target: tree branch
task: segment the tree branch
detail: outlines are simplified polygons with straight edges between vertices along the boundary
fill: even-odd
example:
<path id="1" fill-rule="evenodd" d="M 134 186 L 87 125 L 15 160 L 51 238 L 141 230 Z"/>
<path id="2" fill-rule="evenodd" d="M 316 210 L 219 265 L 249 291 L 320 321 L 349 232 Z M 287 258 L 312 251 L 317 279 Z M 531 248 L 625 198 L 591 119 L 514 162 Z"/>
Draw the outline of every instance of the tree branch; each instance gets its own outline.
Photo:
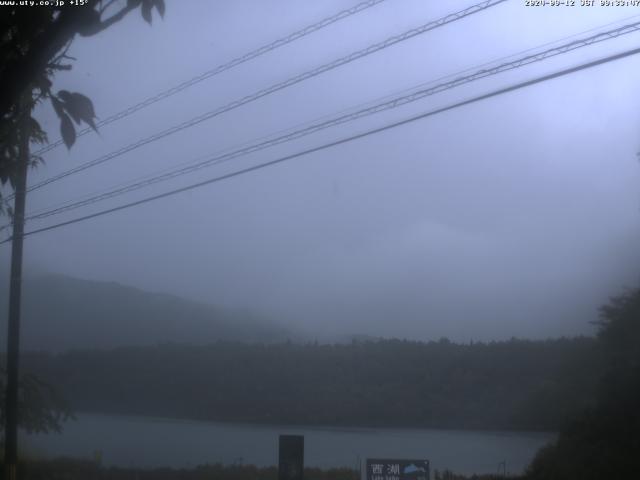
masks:
<path id="1" fill-rule="evenodd" d="M 27 54 L 6 67 L 0 80 L 0 118 L 4 118 L 10 111 L 15 102 L 38 74 L 46 69 L 52 58 L 70 42 L 86 22 L 89 14 L 95 12 L 94 10 L 89 11 L 85 8 L 73 8 L 64 10 L 58 16 L 40 36 L 34 40 Z M 138 6 L 132 2 L 107 19 L 101 22 L 91 31 L 90 36 L 102 31 L 123 19 L 128 13 Z M 93 4 L 89 7 L 93 9 Z"/>
<path id="2" fill-rule="evenodd" d="M 107 19 L 101 22 L 100 28 L 96 32 L 96 34 L 100 32 L 123 19 L 128 13 L 137 7 L 132 4 L 126 6 L 116 13 Z"/>

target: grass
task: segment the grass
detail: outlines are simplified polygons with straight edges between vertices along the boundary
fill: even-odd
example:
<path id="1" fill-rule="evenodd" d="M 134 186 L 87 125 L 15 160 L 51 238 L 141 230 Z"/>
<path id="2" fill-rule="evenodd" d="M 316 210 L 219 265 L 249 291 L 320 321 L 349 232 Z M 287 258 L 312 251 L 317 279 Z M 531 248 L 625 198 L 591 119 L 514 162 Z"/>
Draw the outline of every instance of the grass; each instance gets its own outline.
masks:
<path id="1" fill-rule="evenodd" d="M 65 458 L 60 458 L 49 460 L 32 460 L 23 462 L 19 465 L 18 474 L 18 480 L 278 480 L 278 467 L 258 467 L 251 465 L 238 465 L 228 466 L 220 464 L 204 465 L 189 469 L 159 468 L 143 469 L 137 468 L 103 467 L 94 461 Z M 360 480 L 360 475 L 357 470 L 346 468 L 336 468 L 324 470 L 317 468 L 305 468 L 304 475 L 304 480 Z M 505 477 L 495 475 L 466 477 L 447 471 L 432 473 L 431 480 L 485 480 L 502 479 Z M 4 468 L 0 473 L 0 479 L 4 479 Z"/>

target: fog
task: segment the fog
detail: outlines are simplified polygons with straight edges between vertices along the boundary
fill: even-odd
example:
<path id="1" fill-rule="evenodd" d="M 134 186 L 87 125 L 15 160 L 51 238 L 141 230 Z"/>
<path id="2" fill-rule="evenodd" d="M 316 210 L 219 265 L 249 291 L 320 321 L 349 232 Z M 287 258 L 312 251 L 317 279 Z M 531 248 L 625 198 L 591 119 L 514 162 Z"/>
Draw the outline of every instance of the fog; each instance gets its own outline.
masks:
<path id="1" fill-rule="evenodd" d="M 526 88 L 198 189 L 25 238 L 25 267 L 30 274 L 48 272 L 124 284 L 213 304 L 254 310 L 318 338 L 352 334 L 423 339 L 446 337 L 458 341 L 591 335 L 598 306 L 625 288 L 637 285 L 639 269 L 640 113 L 640 58 L 635 56 Z M 512 1 L 416 37 L 276 93 L 28 194 L 27 214 L 91 194 L 317 119 L 471 68 L 613 22 L 630 24 L 633 8 L 529 8 L 519 1 Z M 67 54 L 75 58 L 72 71 L 57 74 L 53 88 L 78 91 L 92 98 L 99 120 L 358 1 L 254 2 L 168 2 L 164 20 L 156 15 L 150 28 L 136 12 L 98 36 L 76 39 Z M 69 150 L 62 146 L 44 155 L 45 164 L 29 174 L 30 185 L 263 88 L 474 3 L 469 1 L 427 2 L 416 0 L 390 0 L 206 81 L 83 137 Z M 337 127 L 78 210 L 25 225 L 29 231 L 273 159 L 509 85 L 637 46 L 638 32 L 438 94 L 412 104 Z M 58 140 L 59 122 L 48 102 L 36 114 L 52 140 Z M 10 247 L 1 245 L 2 275 L 8 278 Z"/>

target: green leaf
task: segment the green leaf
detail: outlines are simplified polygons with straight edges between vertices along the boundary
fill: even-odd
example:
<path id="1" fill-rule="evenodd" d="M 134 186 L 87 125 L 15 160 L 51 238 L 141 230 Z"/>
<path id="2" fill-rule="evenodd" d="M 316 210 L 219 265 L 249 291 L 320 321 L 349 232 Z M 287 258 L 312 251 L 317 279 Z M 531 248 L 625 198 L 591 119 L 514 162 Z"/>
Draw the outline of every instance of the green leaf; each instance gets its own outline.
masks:
<path id="1" fill-rule="evenodd" d="M 57 115 L 61 118 L 65 115 L 64 111 L 64 107 L 62 103 L 59 99 L 54 96 L 51 96 L 51 100 L 53 108 Z"/>
<path id="2" fill-rule="evenodd" d="M 92 101 L 86 96 L 76 92 L 69 92 L 65 90 L 58 91 L 58 97 L 64 101 L 64 108 L 78 125 L 83 121 L 92 127 L 93 131 L 97 131 L 95 124 L 93 120 L 96 117 Z"/>
<path id="3" fill-rule="evenodd" d="M 61 101 L 62 100 L 63 102 L 67 102 L 70 100 L 71 96 L 71 92 L 64 90 L 60 90 L 57 95 Z"/>
<path id="4" fill-rule="evenodd" d="M 61 118 L 61 135 L 64 142 L 69 150 L 75 142 L 76 138 L 76 132 L 71 120 L 68 115 L 64 114 Z"/>
<path id="5" fill-rule="evenodd" d="M 58 91 L 58 96 L 63 102 L 63 107 L 67 114 L 69 114 L 76 124 L 81 124 L 81 118 L 77 110 L 72 97 L 71 93 L 65 90 Z"/>
<path id="6" fill-rule="evenodd" d="M 144 0 L 142 1 L 141 12 L 142 16 L 145 21 L 151 25 L 152 23 L 152 17 L 151 12 L 153 5 L 153 0 Z"/>
<path id="7" fill-rule="evenodd" d="M 162 18 L 164 18 L 165 10 L 165 1 L 163 0 L 153 0 L 153 4 Z"/>

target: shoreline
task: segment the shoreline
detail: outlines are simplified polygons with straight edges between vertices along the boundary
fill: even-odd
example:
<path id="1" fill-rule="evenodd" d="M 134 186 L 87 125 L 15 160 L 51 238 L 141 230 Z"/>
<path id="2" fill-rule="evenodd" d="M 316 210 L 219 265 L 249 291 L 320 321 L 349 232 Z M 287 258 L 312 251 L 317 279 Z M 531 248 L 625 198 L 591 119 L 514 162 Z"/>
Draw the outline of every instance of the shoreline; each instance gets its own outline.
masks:
<path id="1" fill-rule="evenodd" d="M 213 420 L 184 417 L 169 417 L 149 415 L 122 413 L 109 413 L 89 411 L 76 411 L 74 416 L 83 416 L 114 417 L 114 418 L 154 422 L 207 425 L 218 426 L 231 426 L 252 429 L 260 428 L 269 429 L 280 427 L 286 430 L 303 430 L 354 433 L 374 433 L 378 431 L 390 432 L 394 431 L 403 432 L 419 432 L 432 431 L 440 433 L 476 433 L 485 435 L 508 436 L 516 434 L 536 437 L 541 436 L 545 437 L 558 435 L 559 431 L 485 428 L 462 427 L 396 426 L 383 424 L 377 425 L 334 425 L 295 423 L 267 422 L 256 422 L 237 420 Z M 74 422 L 71 418 L 68 422 Z"/>

